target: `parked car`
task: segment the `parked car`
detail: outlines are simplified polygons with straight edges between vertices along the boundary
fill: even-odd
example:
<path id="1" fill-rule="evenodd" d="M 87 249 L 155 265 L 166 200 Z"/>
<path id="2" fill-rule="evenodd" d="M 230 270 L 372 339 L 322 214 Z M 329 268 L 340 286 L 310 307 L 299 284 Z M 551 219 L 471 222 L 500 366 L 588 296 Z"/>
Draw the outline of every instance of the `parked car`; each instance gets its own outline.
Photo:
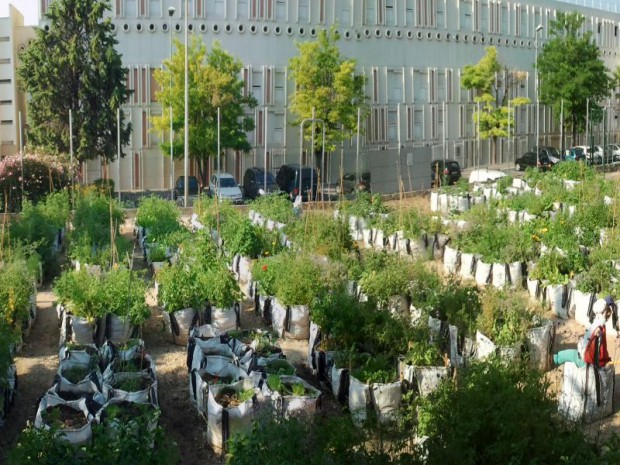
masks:
<path id="1" fill-rule="evenodd" d="M 568 161 L 585 161 L 586 159 L 585 151 L 585 147 L 577 146 L 569 149 L 566 149 L 563 155 L 563 160 Z"/>
<path id="2" fill-rule="evenodd" d="M 216 196 L 220 201 L 227 200 L 235 204 L 239 204 L 243 203 L 243 196 L 240 188 L 233 176 L 231 174 L 222 172 L 214 172 L 210 178 L 210 184 L 206 193 L 210 196 Z"/>
<path id="3" fill-rule="evenodd" d="M 309 166 L 301 166 L 298 164 L 287 164 L 281 166 L 276 175 L 276 182 L 282 191 L 289 195 L 290 199 L 293 200 L 299 195 L 300 181 L 301 179 L 301 195 L 303 201 L 308 201 L 309 198 L 316 199 L 317 185 L 318 176 L 315 169 Z M 309 195 L 312 191 L 312 196 Z"/>
<path id="4" fill-rule="evenodd" d="M 606 155 L 611 156 L 612 163 L 613 162 L 620 161 L 620 145 L 616 144 L 609 144 L 605 147 L 605 151 Z"/>
<path id="5" fill-rule="evenodd" d="M 200 191 L 200 184 L 196 176 L 188 176 L 188 196 L 197 196 Z M 184 176 L 179 176 L 176 181 L 174 191 L 174 199 L 183 198 L 185 194 L 185 180 Z"/>
<path id="6" fill-rule="evenodd" d="M 580 149 L 584 153 L 586 162 L 589 164 L 601 164 L 603 160 L 603 151 L 602 147 L 598 146 L 575 146 L 574 149 Z"/>
<path id="7" fill-rule="evenodd" d="M 562 161 L 562 158 L 560 150 L 554 147 L 548 146 L 539 146 L 540 153 L 547 155 L 552 165 L 554 165 Z M 535 146 L 531 151 L 536 151 Z"/>
<path id="8" fill-rule="evenodd" d="M 515 169 L 519 171 L 523 171 L 526 167 L 537 167 L 541 170 L 548 170 L 552 168 L 552 164 L 548 157 L 545 153 L 540 153 L 537 158 L 536 152 L 528 152 L 523 155 L 515 160 Z"/>
<path id="9" fill-rule="evenodd" d="M 455 184 L 461 177 L 461 172 L 459 162 L 452 160 L 446 160 L 444 165 L 444 160 L 436 160 L 431 163 L 431 187 L 438 186 L 445 182 L 450 185 Z"/>
<path id="10" fill-rule="evenodd" d="M 255 199 L 261 195 L 275 193 L 280 193 L 281 191 L 272 173 L 268 171 L 266 173 L 264 169 L 259 167 L 247 168 L 243 177 L 242 187 L 245 198 L 251 200 Z M 265 175 L 266 174 L 266 187 L 265 186 Z"/>
<path id="11" fill-rule="evenodd" d="M 370 181 L 371 177 L 370 172 L 365 172 L 361 173 L 360 172 L 359 183 L 357 181 L 357 173 L 348 173 L 343 175 L 342 181 L 342 185 L 341 190 L 343 194 L 353 193 L 357 191 L 362 191 L 370 193 Z"/>

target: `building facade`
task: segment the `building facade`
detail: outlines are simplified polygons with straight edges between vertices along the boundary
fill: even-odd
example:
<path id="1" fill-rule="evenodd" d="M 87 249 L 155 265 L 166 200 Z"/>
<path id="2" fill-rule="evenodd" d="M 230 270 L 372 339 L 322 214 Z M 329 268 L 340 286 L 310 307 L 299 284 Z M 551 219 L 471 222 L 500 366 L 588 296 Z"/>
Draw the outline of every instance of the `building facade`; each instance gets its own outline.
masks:
<path id="1" fill-rule="evenodd" d="M 13 5 L 9 5 L 9 15 L 0 19 L 0 156 L 12 155 L 19 151 L 21 136 L 20 130 L 26 122 L 26 100 L 24 94 L 20 92 L 16 77 L 16 71 L 18 64 L 18 52 L 25 47 L 34 34 L 33 28 L 24 26 L 23 16 Z M 22 126 L 19 125 L 21 114 Z"/>
<path id="2" fill-rule="evenodd" d="M 538 128 L 540 144 L 561 147 L 560 132 L 550 109 L 540 105 L 540 114 L 536 117 L 534 64 L 538 46 L 542 48 L 548 39 L 549 25 L 559 11 L 577 11 L 585 16 L 584 30 L 591 31 L 609 70 L 620 64 L 620 14 L 549 0 L 188 0 L 188 33 L 202 38 L 207 47 L 215 40 L 245 64 L 242 73 L 246 92 L 253 94 L 259 104 L 254 113 L 256 128 L 248 137 L 254 148 L 250 153 L 226 153 L 221 166 L 240 180 L 246 167 L 265 165 L 274 171 L 283 163 L 298 161 L 305 150 L 299 139 L 299 128 L 291 126 L 286 104 L 295 84 L 288 78 L 287 63 L 297 53 L 296 42 L 314 40 L 319 30 L 334 26 L 340 35 L 339 46 L 345 56 L 357 59 L 358 69 L 367 77 L 366 92 L 371 111 L 363 127 L 358 159 L 355 136 L 333 155 L 324 178 L 336 179 L 341 162 L 346 173 L 355 169 L 357 158 L 362 169 L 368 165 L 368 157 L 381 156 L 382 151 L 397 148 L 414 157 L 416 147 L 432 147 L 433 158 L 445 157 L 459 161 L 463 167 L 491 162 L 491 142 L 478 139 L 473 116 L 476 109 L 472 93 L 460 86 L 463 66 L 476 63 L 484 56 L 486 46 L 497 46 L 499 58 L 508 68 L 524 71 L 527 79 L 512 94 L 531 98 L 531 103 L 517 109 L 510 137 L 498 142 L 495 162 L 509 162 L 533 146 Z M 170 54 L 172 38 L 184 39 L 185 0 L 112 0 L 110 13 L 127 73 L 127 84 L 134 92 L 126 108 L 134 129 L 126 158 L 112 164 L 106 174 L 98 162 L 89 163 L 85 173 L 86 182 L 108 174 L 121 190 L 169 189 L 172 180 L 182 172 L 183 160 L 177 160 L 172 174 L 168 156 L 160 150 L 159 143 L 169 136 L 151 131 L 151 119 L 163 111 L 155 98 L 157 87 L 153 73 Z M 596 143 L 602 143 L 603 130 L 609 142 L 617 140 L 619 103 L 610 98 L 606 128 L 596 127 Z M 52 0 L 40 0 L 41 27 L 46 27 L 44 16 Z M 579 143 L 566 136 L 565 147 Z M 169 17 L 170 6 L 176 9 Z"/>

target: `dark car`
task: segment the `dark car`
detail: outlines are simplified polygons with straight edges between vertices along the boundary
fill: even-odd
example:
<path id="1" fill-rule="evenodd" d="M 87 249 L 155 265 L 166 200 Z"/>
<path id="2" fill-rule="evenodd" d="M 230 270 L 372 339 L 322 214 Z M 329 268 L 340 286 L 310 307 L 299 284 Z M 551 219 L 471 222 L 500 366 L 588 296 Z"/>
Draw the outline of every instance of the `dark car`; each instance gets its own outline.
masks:
<path id="1" fill-rule="evenodd" d="M 342 182 L 342 188 L 341 190 L 343 194 L 348 194 L 353 193 L 357 191 L 361 191 L 370 193 L 370 181 L 371 177 L 370 172 L 364 172 L 359 174 L 359 183 L 357 180 L 357 173 L 348 173 L 343 175 Z"/>
<path id="2" fill-rule="evenodd" d="M 539 149 L 540 153 L 546 155 L 553 166 L 563 160 L 562 158 L 560 150 L 554 147 L 548 146 L 540 146 Z M 531 149 L 533 152 L 537 151 L 535 147 Z"/>
<path id="3" fill-rule="evenodd" d="M 446 183 L 450 185 L 454 184 L 460 180 L 461 176 L 461 172 L 459 162 L 452 160 L 446 160 L 444 165 L 444 160 L 436 160 L 431 163 L 431 187 L 439 186 Z"/>
<path id="4" fill-rule="evenodd" d="M 276 175 L 276 182 L 282 191 L 289 195 L 292 201 L 299 193 L 301 179 L 302 200 L 307 202 L 310 197 L 310 191 L 312 191 L 312 200 L 316 199 L 317 185 L 318 176 L 315 169 L 309 166 L 301 166 L 298 164 L 287 164 L 281 166 Z"/>
<path id="5" fill-rule="evenodd" d="M 188 187 L 189 185 L 188 194 L 190 196 L 197 196 L 200 191 L 200 184 L 197 177 L 193 176 L 188 176 Z M 175 185 L 174 194 L 175 198 L 179 198 L 184 197 L 185 193 L 185 179 L 183 175 L 177 178 Z"/>
<path id="6" fill-rule="evenodd" d="M 528 152 L 523 155 L 515 160 L 515 167 L 518 171 L 522 171 L 529 167 L 537 167 L 541 170 L 549 170 L 553 165 L 545 153 L 540 153 L 537 159 L 536 152 Z"/>
<path id="7" fill-rule="evenodd" d="M 242 187 L 245 198 L 252 200 L 260 196 L 259 190 L 263 190 L 266 194 L 273 193 L 277 193 L 281 192 L 272 173 L 268 171 L 266 173 L 264 169 L 259 167 L 247 168 L 243 177 Z M 266 188 L 265 187 L 265 175 L 266 174 Z"/>

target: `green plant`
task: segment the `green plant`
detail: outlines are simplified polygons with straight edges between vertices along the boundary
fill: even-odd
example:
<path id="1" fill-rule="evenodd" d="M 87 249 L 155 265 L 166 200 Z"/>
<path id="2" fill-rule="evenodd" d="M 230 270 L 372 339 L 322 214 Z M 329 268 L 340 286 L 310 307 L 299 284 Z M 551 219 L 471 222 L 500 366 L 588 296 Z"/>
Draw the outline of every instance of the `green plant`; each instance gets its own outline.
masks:
<path id="1" fill-rule="evenodd" d="M 151 244 L 148 249 L 148 257 L 151 262 L 164 262 L 168 260 L 167 253 L 167 247 L 162 244 Z"/>
<path id="2" fill-rule="evenodd" d="M 62 273 L 60 277 L 55 280 L 53 290 L 59 301 L 64 304 L 73 315 L 86 318 L 90 320 L 104 316 L 107 311 L 107 306 L 105 302 L 104 291 L 100 283 L 100 278 L 83 269 L 80 271 L 66 271 Z"/>
<path id="3" fill-rule="evenodd" d="M 456 378 L 443 383 L 429 396 L 421 397 L 412 405 L 418 420 L 417 434 L 428 438 L 419 451 L 427 465 L 454 463 L 471 465 L 481 463 L 505 464 L 560 463 L 598 463 L 596 447 L 587 440 L 582 427 L 563 421 L 557 414 L 557 402 L 549 392 L 549 383 L 542 373 L 532 370 L 524 363 L 505 363 L 498 359 L 487 362 L 473 364 L 457 371 Z"/>
<path id="4" fill-rule="evenodd" d="M 499 346 L 511 347 L 524 342 L 528 331 L 533 324 L 535 312 L 526 296 L 488 287 L 481 295 L 482 311 L 478 317 L 477 324 L 479 330 Z"/>
<path id="5" fill-rule="evenodd" d="M 283 256 L 273 264 L 277 268 L 276 272 L 275 295 L 282 304 L 287 305 L 310 305 L 326 290 L 321 278 L 322 274 L 321 268 L 307 255 L 290 253 Z"/>
<path id="6" fill-rule="evenodd" d="M 263 248 L 261 241 L 261 237 L 256 227 L 252 225 L 248 218 L 243 217 L 236 221 L 227 221 L 221 228 L 224 246 L 229 254 L 234 255 L 238 254 L 246 257 L 255 258 L 259 256 Z"/>
<path id="7" fill-rule="evenodd" d="M 268 195 L 266 196 L 261 196 L 250 203 L 250 208 L 259 213 L 266 219 L 270 219 L 277 222 L 285 224 L 290 224 L 295 221 L 296 217 L 291 202 L 286 196 L 276 195 Z"/>
<path id="8" fill-rule="evenodd" d="M 430 329 L 425 325 L 421 325 L 415 328 L 413 337 L 409 344 L 409 349 L 403 358 L 405 362 L 414 366 L 444 366 L 443 353 L 441 349 L 439 336 L 431 339 Z"/>
<path id="9" fill-rule="evenodd" d="M 348 215 L 356 216 L 356 217 L 369 219 L 377 215 L 389 213 L 388 208 L 383 203 L 380 195 L 378 194 L 373 195 L 367 192 L 359 192 L 353 201 L 343 203 L 343 211 Z"/>
<path id="10" fill-rule="evenodd" d="M 386 305 L 391 297 L 404 295 L 408 295 L 410 284 L 413 274 L 413 266 L 412 262 L 397 255 L 389 254 L 386 252 L 372 252 L 364 257 L 366 266 L 359 281 L 359 283 L 364 293 L 381 305 Z"/>
<path id="11" fill-rule="evenodd" d="M 316 254 L 328 257 L 332 259 L 338 259 L 344 254 L 348 253 L 352 249 L 353 244 L 348 227 L 348 223 L 341 219 L 335 219 L 330 215 L 325 212 L 317 211 L 312 211 L 304 214 L 302 219 L 287 226 L 285 231 L 293 243 L 298 244 L 308 253 Z"/>
<path id="12" fill-rule="evenodd" d="M 360 381 L 366 383 L 388 383 L 393 382 L 398 379 L 398 375 L 396 367 L 396 360 L 385 356 L 381 354 L 377 355 L 363 354 L 355 354 L 349 358 L 348 362 L 351 375 Z"/>
<path id="13" fill-rule="evenodd" d="M 34 291 L 34 277 L 28 269 L 27 263 L 23 260 L 11 260 L 0 266 L 0 320 L 4 320 L 8 327 L 12 328 L 16 335 L 21 333 L 22 328 L 26 326 L 28 322 L 30 307 L 30 298 Z"/>
<path id="14" fill-rule="evenodd" d="M 103 195 L 113 197 L 115 192 L 114 193 L 114 188 L 115 184 L 113 179 L 98 178 L 93 181 L 93 186 Z"/>
<path id="15" fill-rule="evenodd" d="M 89 374 L 91 370 L 88 366 L 73 366 L 69 368 L 62 369 L 62 376 L 70 382 L 74 384 L 77 384 L 84 380 Z"/>
<path id="16" fill-rule="evenodd" d="M 159 303 L 163 306 L 164 310 L 170 313 L 188 308 L 198 309 L 202 308 L 208 297 L 206 290 L 200 287 L 200 283 L 199 276 L 200 270 L 196 264 L 190 260 L 180 260 L 172 266 L 166 267 L 159 271 L 157 275 L 157 281 L 159 285 L 158 297 Z"/>
<path id="17" fill-rule="evenodd" d="M 147 229 L 148 233 L 147 238 L 149 242 L 160 242 L 162 238 L 181 229 L 179 221 L 180 215 L 179 211 L 175 203 L 156 196 L 152 196 L 142 199 L 136 213 L 136 220 L 137 224 Z"/>
<path id="18" fill-rule="evenodd" d="M 265 371 L 269 376 L 269 374 L 280 375 L 287 375 L 291 376 L 295 375 L 295 370 L 288 361 L 281 359 L 277 359 L 271 361 L 265 365 Z"/>
<path id="19" fill-rule="evenodd" d="M 102 288 L 102 293 L 101 297 L 107 307 L 108 312 L 113 314 L 138 326 L 142 325 L 150 317 L 150 310 L 146 302 L 147 283 L 144 278 L 143 274 L 120 267 L 115 267 L 103 275 L 101 284 Z"/>
<path id="20" fill-rule="evenodd" d="M 213 305 L 220 308 L 231 308 L 233 304 L 241 299 L 241 292 L 238 283 L 228 268 L 220 261 L 214 263 L 206 270 L 197 276 L 199 286 L 204 289 L 207 300 Z"/>
<path id="21" fill-rule="evenodd" d="M 152 381 L 148 377 L 140 376 L 134 376 L 130 377 L 125 377 L 119 380 L 115 380 L 113 384 L 113 388 L 127 392 L 138 392 L 143 390 L 147 388 L 152 385 Z"/>

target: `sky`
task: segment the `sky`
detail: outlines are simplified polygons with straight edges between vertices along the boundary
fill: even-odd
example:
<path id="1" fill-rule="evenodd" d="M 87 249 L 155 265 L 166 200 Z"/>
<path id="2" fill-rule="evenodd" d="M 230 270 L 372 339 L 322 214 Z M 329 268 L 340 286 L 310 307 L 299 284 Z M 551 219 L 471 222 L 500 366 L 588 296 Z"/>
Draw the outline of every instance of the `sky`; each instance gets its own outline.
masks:
<path id="1" fill-rule="evenodd" d="M 0 0 L 0 17 L 4 17 L 8 16 L 8 4 L 11 3 L 23 14 L 24 18 L 24 25 L 33 25 L 38 24 L 38 0 Z"/>

